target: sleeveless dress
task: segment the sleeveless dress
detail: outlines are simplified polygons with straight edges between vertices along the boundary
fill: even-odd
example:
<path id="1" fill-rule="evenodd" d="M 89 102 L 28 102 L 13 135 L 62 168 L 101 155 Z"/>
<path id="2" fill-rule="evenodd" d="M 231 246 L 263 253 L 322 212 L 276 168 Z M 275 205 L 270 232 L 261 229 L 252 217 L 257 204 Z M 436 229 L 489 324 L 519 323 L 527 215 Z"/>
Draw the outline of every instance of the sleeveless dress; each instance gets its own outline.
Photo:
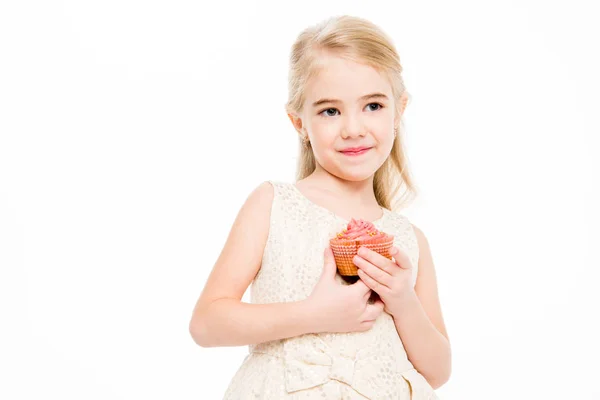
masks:
<path id="1" fill-rule="evenodd" d="M 250 345 L 248 354 L 233 377 L 224 395 L 224 400 L 337 399 L 342 400 L 439 400 L 432 387 L 410 362 L 394 324 L 393 316 L 383 311 L 371 329 L 365 332 L 306 334 L 300 336 Z M 350 222 L 306 198 L 291 182 L 268 181 L 274 188 L 274 199 L 271 207 L 270 228 L 260 268 L 251 285 L 251 303 L 295 302 L 308 298 L 321 275 L 324 261 L 324 251 L 330 239 Z M 416 281 L 419 249 L 414 231 L 407 217 L 382 207 L 383 216 L 372 222 L 378 229 L 395 236 L 394 244 L 408 254 L 413 266 L 413 286 Z M 336 278 L 340 284 L 347 284 L 337 273 Z"/>

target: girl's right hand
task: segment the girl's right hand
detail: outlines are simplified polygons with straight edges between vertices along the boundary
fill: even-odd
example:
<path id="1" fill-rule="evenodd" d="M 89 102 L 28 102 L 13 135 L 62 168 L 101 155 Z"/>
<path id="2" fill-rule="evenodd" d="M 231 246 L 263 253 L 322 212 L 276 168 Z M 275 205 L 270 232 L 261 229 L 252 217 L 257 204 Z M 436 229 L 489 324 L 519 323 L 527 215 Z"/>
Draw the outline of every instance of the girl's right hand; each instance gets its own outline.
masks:
<path id="1" fill-rule="evenodd" d="M 309 297 L 305 301 L 315 319 L 314 333 L 327 332 L 336 332 L 340 333 L 353 332 L 362 332 L 371 329 L 379 315 L 383 312 L 384 306 L 383 302 L 378 298 L 372 305 L 368 303 L 372 291 L 360 279 L 352 285 L 343 285 L 335 280 L 337 269 L 332 249 L 328 246 L 325 250 L 323 272 L 318 282 Z"/>

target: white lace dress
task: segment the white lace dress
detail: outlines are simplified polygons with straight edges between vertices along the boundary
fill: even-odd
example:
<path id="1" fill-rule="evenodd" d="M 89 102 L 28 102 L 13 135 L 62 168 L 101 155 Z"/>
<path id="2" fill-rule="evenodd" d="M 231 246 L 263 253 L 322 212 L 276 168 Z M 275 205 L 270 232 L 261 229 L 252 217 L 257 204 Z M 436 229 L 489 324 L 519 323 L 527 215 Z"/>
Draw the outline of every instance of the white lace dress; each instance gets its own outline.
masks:
<path id="1" fill-rule="evenodd" d="M 307 334 L 291 338 L 250 345 L 248 354 L 232 379 L 224 395 L 224 400 L 331 399 L 362 400 L 438 400 L 434 390 L 409 361 L 391 315 L 383 312 L 368 332 Z M 349 222 L 308 199 L 292 183 L 269 181 L 274 187 L 275 194 L 272 206 L 269 235 L 264 251 L 261 267 L 251 286 L 251 303 L 295 302 L 307 298 L 322 274 L 324 252 L 330 238 L 343 229 Z M 416 237 L 408 218 L 398 213 L 384 209 L 383 217 L 371 222 L 379 229 L 395 236 L 394 245 L 408 253 L 414 268 L 413 285 L 416 280 L 419 250 Z M 336 275 L 339 283 L 346 284 L 340 276 Z"/>

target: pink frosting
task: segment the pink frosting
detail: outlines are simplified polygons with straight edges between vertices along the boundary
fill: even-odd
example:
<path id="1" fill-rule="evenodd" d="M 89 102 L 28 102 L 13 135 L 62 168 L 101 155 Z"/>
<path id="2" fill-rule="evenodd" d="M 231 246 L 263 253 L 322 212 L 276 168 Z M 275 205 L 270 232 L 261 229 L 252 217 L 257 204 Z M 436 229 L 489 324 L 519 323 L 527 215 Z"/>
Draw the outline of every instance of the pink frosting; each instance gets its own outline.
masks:
<path id="1" fill-rule="evenodd" d="M 359 240 L 376 239 L 385 238 L 387 234 L 378 230 L 373 223 L 360 219 L 357 220 L 353 218 L 348 224 L 345 230 L 337 234 L 337 239 L 354 240 Z"/>

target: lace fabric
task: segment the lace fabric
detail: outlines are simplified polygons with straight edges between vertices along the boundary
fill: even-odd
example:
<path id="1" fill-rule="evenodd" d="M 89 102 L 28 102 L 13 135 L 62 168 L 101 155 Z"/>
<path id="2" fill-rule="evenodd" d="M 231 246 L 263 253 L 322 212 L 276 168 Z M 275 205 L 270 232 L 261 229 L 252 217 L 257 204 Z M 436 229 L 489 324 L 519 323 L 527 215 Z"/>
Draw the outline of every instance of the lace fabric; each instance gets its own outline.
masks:
<path id="1" fill-rule="evenodd" d="M 249 346 L 249 352 L 229 384 L 224 396 L 224 400 L 313 399 L 379 400 L 384 399 L 413 400 L 439 400 L 432 387 L 410 362 L 391 316 L 384 311 L 371 329 L 365 332 L 308 334 Z M 269 180 L 275 191 L 271 212 L 269 236 L 265 247 L 261 266 L 250 288 L 251 302 L 261 304 L 298 301 L 308 297 L 321 275 L 324 259 L 323 252 L 330 238 L 345 227 L 348 221 L 309 200 L 291 183 Z M 416 282 L 419 249 L 415 233 L 407 217 L 384 208 L 382 217 L 372 222 L 378 229 L 395 236 L 394 245 L 407 253 L 413 265 L 413 286 Z M 335 279 L 341 284 L 349 284 L 337 274 Z"/>

